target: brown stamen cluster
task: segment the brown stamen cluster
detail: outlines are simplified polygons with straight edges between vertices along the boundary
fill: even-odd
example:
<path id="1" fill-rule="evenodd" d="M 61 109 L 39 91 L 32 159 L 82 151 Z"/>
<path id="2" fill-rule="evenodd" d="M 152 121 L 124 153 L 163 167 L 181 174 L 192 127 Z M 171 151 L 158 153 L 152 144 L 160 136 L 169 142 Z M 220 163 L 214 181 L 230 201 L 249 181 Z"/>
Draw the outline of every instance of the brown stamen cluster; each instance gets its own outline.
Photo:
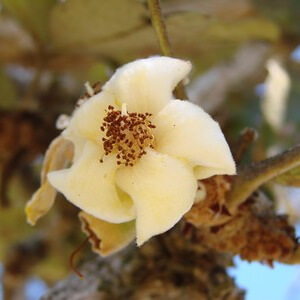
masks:
<path id="1" fill-rule="evenodd" d="M 115 108 L 110 105 L 107 110 L 107 116 L 103 119 L 104 121 L 100 127 L 101 131 L 105 132 L 106 137 L 102 138 L 105 155 L 112 153 L 116 153 L 117 161 L 117 165 L 133 166 L 137 160 L 146 154 L 145 148 L 149 147 L 153 148 L 154 137 L 151 131 L 155 128 L 155 127 L 149 119 L 153 115 L 149 113 L 123 113 L 119 110 L 115 110 Z M 103 163 L 103 158 L 99 161 Z"/>

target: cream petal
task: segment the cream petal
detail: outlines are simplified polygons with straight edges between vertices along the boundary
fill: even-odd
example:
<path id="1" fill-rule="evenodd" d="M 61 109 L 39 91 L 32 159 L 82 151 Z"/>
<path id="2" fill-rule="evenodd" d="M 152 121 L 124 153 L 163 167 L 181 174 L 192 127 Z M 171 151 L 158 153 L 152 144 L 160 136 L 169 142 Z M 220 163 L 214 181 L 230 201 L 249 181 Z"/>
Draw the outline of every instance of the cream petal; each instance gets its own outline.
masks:
<path id="1" fill-rule="evenodd" d="M 209 167 L 205 167 L 199 166 L 200 167 L 195 167 L 194 170 L 195 177 L 199 180 L 203 179 L 208 178 L 215 175 L 221 175 L 225 174 L 224 171 L 224 169 L 221 169 Z"/>
<path id="2" fill-rule="evenodd" d="M 135 221 L 118 224 L 109 223 L 94 217 L 82 211 L 79 215 L 80 220 L 82 225 L 82 230 L 89 236 L 91 236 L 90 241 L 92 244 L 93 251 L 103 256 L 107 256 L 119 251 L 125 247 L 134 239 L 135 235 Z"/>
<path id="3" fill-rule="evenodd" d="M 142 59 L 129 63 L 118 69 L 111 79 L 104 85 L 103 90 L 110 92 L 119 104 L 126 103 L 128 107 L 128 112 L 137 112 L 146 113 L 144 112 L 156 113 L 162 109 L 172 98 L 172 92 L 178 83 L 180 81 L 185 78 L 191 69 L 191 64 L 190 62 L 168 57 L 149 57 L 151 58 Z"/>
<path id="4" fill-rule="evenodd" d="M 153 122 L 156 126 L 154 134 L 155 138 L 155 149 L 159 152 L 168 154 L 187 161 L 191 163 L 195 166 L 199 166 L 194 174 L 198 174 L 198 180 L 219 174 L 235 174 L 236 170 L 234 161 L 231 154 L 229 147 L 219 126 L 211 117 L 198 106 L 186 101 L 175 100 L 170 103 L 154 117 Z"/>
<path id="5" fill-rule="evenodd" d="M 87 141 L 87 140 L 79 136 L 71 135 L 73 136 L 67 137 L 66 138 L 66 139 L 70 140 L 68 141 L 73 143 L 73 147 L 74 151 L 73 159 L 72 161 L 74 162 L 81 156 L 84 149 L 85 145 Z M 99 150 L 102 154 L 104 152 L 102 146 L 99 146 Z"/>
<path id="6" fill-rule="evenodd" d="M 164 154 L 160 154 L 148 148 L 147 153 L 132 167 L 128 167 L 118 170 L 116 177 L 116 182 L 118 186 L 132 197 L 135 205 L 137 218 L 136 220 L 137 240 L 137 244 L 140 245 L 153 236 L 165 232 L 177 223 L 180 219 L 191 207 L 193 203 L 197 188 L 197 183 L 191 168 L 183 162 Z"/>
<path id="7" fill-rule="evenodd" d="M 71 140 L 75 145 L 75 160 L 79 157 L 82 150 L 84 146 L 86 140 L 90 140 L 99 145 L 102 150 L 102 141 L 103 133 L 100 129 L 100 127 L 106 114 L 106 110 L 109 105 L 116 105 L 113 100 L 110 94 L 104 92 L 100 92 L 87 100 L 77 109 L 75 111 L 73 115 L 67 128 L 64 130 L 63 135 L 65 138 Z"/>
<path id="8" fill-rule="evenodd" d="M 53 186 L 65 196 L 68 200 L 81 209 L 97 218 L 113 223 L 127 222 L 135 218 L 131 199 L 119 196 L 115 183 L 115 174 L 117 166 L 115 157 L 111 155 L 104 157 L 104 162 L 100 163 L 99 149 L 94 143 L 87 142 L 82 154 L 72 166 L 71 168 L 54 172 L 48 173 L 48 179 Z"/>

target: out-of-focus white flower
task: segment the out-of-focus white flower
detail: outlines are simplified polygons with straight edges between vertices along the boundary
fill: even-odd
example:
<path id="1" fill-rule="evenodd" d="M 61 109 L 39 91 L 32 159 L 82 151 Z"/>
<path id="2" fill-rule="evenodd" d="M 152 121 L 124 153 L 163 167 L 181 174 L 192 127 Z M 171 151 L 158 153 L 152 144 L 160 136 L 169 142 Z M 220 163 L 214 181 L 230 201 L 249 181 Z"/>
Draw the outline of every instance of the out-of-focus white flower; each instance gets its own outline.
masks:
<path id="1" fill-rule="evenodd" d="M 289 221 L 294 224 L 299 223 L 300 219 L 300 188 L 293 187 L 289 187 L 278 184 L 274 184 L 273 189 L 275 196 L 277 212 L 283 214 L 287 214 L 289 217 Z"/>
<path id="2" fill-rule="evenodd" d="M 166 57 L 153 57 L 138 60 L 121 67 L 104 86 L 101 92 L 93 96 L 76 110 L 63 134 L 64 138 L 73 142 L 75 153 L 71 168 L 48 173 L 48 179 L 55 188 L 64 194 L 67 199 L 86 213 L 97 219 L 111 223 L 120 224 L 135 220 L 137 244 L 140 245 L 153 236 L 164 232 L 174 226 L 193 204 L 197 188 L 197 179 L 202 179 L 218 174 L 235 174 L 235 165 L 229 148 L 218 124 L 199 107 L 186 101 L 173 100 L 172 92 L 177 83 L 186 77 L 191 68 L 191 63 L 182 60 Z"/>
<path id="3" fill-rule="evenodd" d="M 282 66 L 274 59 L 269 59 L 267 63 L 268 76 L 265 82 L 265 90 L 261 105 L 263 114 L 266 120 L 274 130 L 280 130 L 283 126 L 286 110 L 288 96 L 290 88 L 290 79 L 288 74 Z"/>

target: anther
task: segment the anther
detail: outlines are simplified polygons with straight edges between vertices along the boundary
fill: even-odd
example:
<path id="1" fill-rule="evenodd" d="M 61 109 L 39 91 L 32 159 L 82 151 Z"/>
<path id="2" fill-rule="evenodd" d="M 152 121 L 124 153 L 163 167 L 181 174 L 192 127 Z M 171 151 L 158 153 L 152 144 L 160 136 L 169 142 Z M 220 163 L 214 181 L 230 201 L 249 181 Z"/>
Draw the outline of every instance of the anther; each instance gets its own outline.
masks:
<path id="1" fill-rule="evenodd" d="M 105 155 L 112 153 L 116 153 L 117 163 L 118 165 L 133 166 L 137 160 L 146 154 L 145 148 L 149 147 L 153 148 L 153 142 L 154 138 L 151 131 L 155 127 L 148 118 L 153 115 L 149 113 L 128 113 L 126 104 L 122 104 L 121 110 L 115 110 L 114 106 L 109 105 L 106 111 L 107 114 L 103 120 L 104 120 L 99 129 L 104 132 L 106 138 L 102 138 Z M 103 162 L 103 158 L 99 161 Z"/>

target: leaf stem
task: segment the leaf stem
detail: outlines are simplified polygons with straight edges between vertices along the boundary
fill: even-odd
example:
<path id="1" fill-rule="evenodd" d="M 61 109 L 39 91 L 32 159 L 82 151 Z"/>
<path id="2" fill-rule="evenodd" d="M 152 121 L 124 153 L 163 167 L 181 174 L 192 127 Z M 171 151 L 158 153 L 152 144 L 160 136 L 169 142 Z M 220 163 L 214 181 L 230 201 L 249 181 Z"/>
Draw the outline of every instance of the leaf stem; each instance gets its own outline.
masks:
<path id="1" fill-rule="evenodd" d="M 292 149 L 286 151 L 280 154 L 260 162 L 256 162 L 242 168 L 238 169 L 238 174 L 235 178 L 232 188 L 228 196 L 228 204 L 232 212 L 242 203 L 260 186 L 275 177 L 299 165 L 300 165 L 300 144 Z"/>

